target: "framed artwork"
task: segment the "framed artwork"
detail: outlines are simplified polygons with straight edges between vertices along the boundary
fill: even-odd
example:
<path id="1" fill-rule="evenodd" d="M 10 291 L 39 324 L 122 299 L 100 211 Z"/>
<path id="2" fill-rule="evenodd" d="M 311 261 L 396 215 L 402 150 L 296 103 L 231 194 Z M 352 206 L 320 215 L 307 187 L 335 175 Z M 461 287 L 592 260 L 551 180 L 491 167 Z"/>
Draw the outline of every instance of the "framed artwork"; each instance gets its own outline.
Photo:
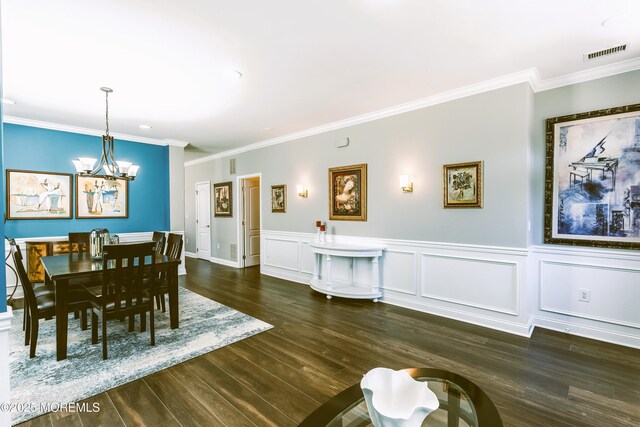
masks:
<path id="1" fill-rule="evenodd" d="M 232 182 L 232 181 L 214 184 L 214 217 L 232 217 Z"/>
<path id="2" fill-rule="evenodd" d="M 125 179 L 113 179 L 106 176 L 84 176 L 76 175 L 76 218 L 80 219 L 97 218 L 128 218 L 128 181 Z"/>
<path id="3" fill-rule="evenodd" d="M 443 208 L 482 208 L 483 184 L 483 161 L 471 162 L 443 165 Z"/>
<path id="4" fill-rule="evenodd" d="M 329 216 L 330 220 L 342 220 L 367 221 L 367 164 L 360 164 L 349 166 L 337 167 L 329 169 Z"/>
<path id="5" fill-rule="evenodd" d="M 272 213 L 286 213 L 286 185 L 271 185 L 271 205 Z"/>
<path id="6" fill-rule="evenodd" d="M 71 208 L 72 188 L 71 174 L 20 170 L 11 170 L 7 169 L 6 176 L 7 219 L 68 219 L 72 218 Z"/>
<path id="7" fill-rule="evenodd" d="M 546 167 L 544 201 L 544 243 L 615 248 L 640 249 L 640 103 L 627 106 L 551 118 L 546 121 Z"/>

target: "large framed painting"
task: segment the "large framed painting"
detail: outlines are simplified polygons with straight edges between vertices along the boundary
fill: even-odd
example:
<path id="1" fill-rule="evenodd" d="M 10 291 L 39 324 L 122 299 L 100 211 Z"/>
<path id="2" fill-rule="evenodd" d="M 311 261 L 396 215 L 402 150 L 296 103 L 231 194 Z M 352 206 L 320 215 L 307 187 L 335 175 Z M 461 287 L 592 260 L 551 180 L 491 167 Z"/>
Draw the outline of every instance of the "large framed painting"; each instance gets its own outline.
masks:
<path id="1" fill-rule="evenodd" d="M 483 204 L 483 161 L 475 161 L 471 162 L 443 165 L 443 208 L 482 208 Z"/>
<path id="2" fill-rule="evenodd" d="M 359 164 L 348 166 L 329 168 L 329 207 L 330 213 L 329 218 L 332 220 L 342 220 L 367 221 L 367 164 Z"/>
<path id="3" fill-rule="evenodd" d="M 546 166 L 544 202 L 544 243 L 632 249 L 640 249 L 640 103 L 627 106 L 551 118 L 546 121 Z"/>
<path id="4" fill-rule="evenodd" d="M 272 213 L 286 213 L 286 185 L 271 185 L 271 203 Z"/>
<path id="5" fill-rule="evenodd" d="M 103 176 L 84 176 L 76 175 L 76 218 L 80 219 L 97 218 L 128 218 L 128 181 L 125 179 L 114 179 Z"/>
<path id="6" fill-rule="evenodd" d="M 6 172 L 6 199 L 7 219 L 72 219 L 71 207 L 72 175 L 63 173 L 31 171 L 23 170 L 8 170 Z"/>
<path id="7" fill-rule="evenodd" d="M 232 182 L 230 181 L 228 182 L 218 183 L 214 184 L 214 217 L 232 217 Z"/>

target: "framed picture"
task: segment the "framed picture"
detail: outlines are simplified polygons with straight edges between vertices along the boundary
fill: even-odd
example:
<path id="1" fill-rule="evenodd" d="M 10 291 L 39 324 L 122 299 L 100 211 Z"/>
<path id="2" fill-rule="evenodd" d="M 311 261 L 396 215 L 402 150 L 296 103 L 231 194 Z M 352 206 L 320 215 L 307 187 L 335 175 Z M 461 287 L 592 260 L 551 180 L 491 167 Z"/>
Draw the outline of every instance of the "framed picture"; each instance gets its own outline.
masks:
<path id="1" fill-rule="evenodd" d="M 80 219 L 97 218 L 128 218 L 128 181 L 125 179 L 114 179 L 103 176 L 84 176 L 76 175 L 76 218 Z"/>
<path id="2" fill-rule="evenodd" d="M 20 170 L 8 170 L 6 172 L 6 199 L 7 219 L 68 219 L 72 218 L 71 208 L 72 188 L 71 174 Z"/>
<path id="3" fill-rule="evenodd" d="M 227 182 L 214 184 L 214 217 L 232 217 L 232 182 L 231 181 Z"/>
<path id="4" fill-rule="evenodd" d="M 271 205 L 272 213 L 286 213 L 286 185 L 272 185 L 271 188 Z"/>
<path id="5" fill-rule="evenodd" d="M 482 208 L 483 198 L 482 200 L 483 192 L 482 184 L 483 176 L 483 161 L 471 162 L 443 165 L 443 208 Z"/>
<path id="6" fill-rule="evenodd" d="M 544 243 L 615 248 L 640 249 L 640 104 L 551 118 L 546 121 L 546 168 L 544 202 Z"/>
<path id="7" fill-rule="evenodd" d="M 337 167 L 329 169 L 329 218 L 332 220 L 342 220 L 367 221 L 367 164 L 360 164 L 349 166 Z"/>

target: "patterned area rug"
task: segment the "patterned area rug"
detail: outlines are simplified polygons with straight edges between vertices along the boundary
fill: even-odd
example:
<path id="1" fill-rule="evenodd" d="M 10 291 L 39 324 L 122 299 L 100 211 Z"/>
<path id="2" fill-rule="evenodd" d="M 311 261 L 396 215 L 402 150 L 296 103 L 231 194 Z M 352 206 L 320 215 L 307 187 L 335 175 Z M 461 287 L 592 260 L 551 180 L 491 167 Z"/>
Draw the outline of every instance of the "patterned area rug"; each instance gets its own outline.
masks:
<path id="1" fill-rule="evenodd" d="M 40 329 L 35 358 L 29 359 L 29 347 L 24 345 L 24 334 L 22 330 L 23 310 L 15 311 L 10 334 L 10 358 L 12 410 L 12 424 L 17 424 L 47 412 L 48 403 L 54 408 L 60 405 L 79 401 L 113 388 L 269 329 L 271 325 L 256 319 L 180 287 L 180 328 L 173 330 L 169 328 L 169 314 L 156 310 L 156 347 L 151 347 L 148 329 L 141 334 L 137 321 L 135 332 L 128 333 L 128 322 L 108 321 L 108 360 L 102 360 L 101 342 L 92 346 L 90 328 L 86 331 L 81 331 L 79 320 L 69 319 L 68 360 L 57 362 L 55 355 L 55 320 L 40 321 Z"/>

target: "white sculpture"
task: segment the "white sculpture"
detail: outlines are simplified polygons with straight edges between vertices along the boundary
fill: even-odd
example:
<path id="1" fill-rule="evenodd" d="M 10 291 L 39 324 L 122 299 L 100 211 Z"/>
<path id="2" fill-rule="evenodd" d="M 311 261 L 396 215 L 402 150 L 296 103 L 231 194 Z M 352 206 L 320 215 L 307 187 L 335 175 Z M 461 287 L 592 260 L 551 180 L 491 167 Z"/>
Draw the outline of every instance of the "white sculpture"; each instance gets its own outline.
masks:
<path id="1" fill-rule="evenodd" d="M 427 382 L 414 380 L 406 371 L 397 371 L 386 368 L 375 368 L 367 373 L 362 379 L 361 384 L 369 414 L 374 427 L 403 427 L 420 426 L 427 415 L 439 408 L 439 402 L 436 396 L 427 386 Z"/>

